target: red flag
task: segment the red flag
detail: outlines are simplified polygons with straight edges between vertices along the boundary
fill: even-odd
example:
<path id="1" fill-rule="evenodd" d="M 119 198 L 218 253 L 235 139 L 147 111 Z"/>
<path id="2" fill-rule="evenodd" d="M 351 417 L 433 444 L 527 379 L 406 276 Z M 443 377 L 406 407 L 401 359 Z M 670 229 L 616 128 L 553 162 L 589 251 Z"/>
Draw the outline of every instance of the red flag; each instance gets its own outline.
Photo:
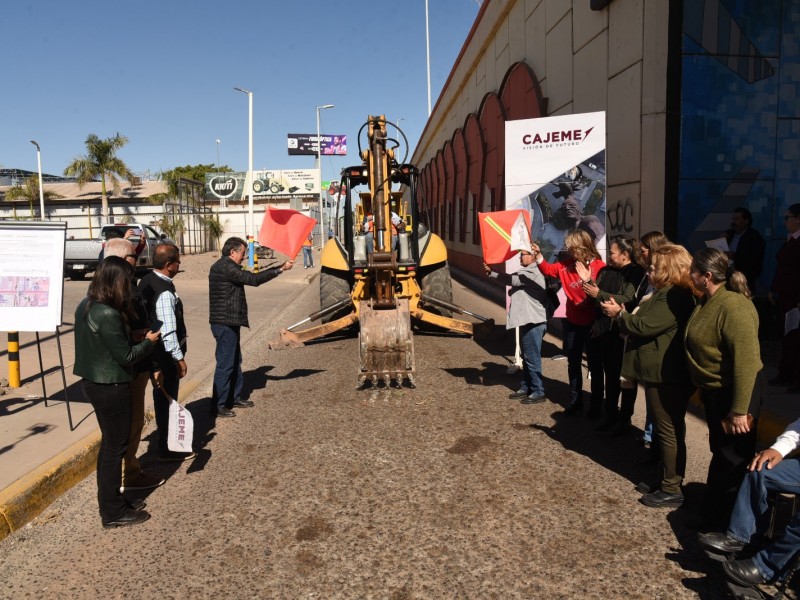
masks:
<path id="1" fill-rule="evenodd" d="M 303 242 L 307 239 L 317 222 L 315 219 L 308 217 L 297 211 L 286 209 L 277 209 L 269 207 L 265 212 L 258 240 L 260 244 L 282 253 L 294 260 L 300 250 Z"/>
<path id="2" fill-rule="evenodd" d="M 510 210 L 487 213 L 479 213 L 479 221 L 484 262 L 488 264 L 498 264 L 504 262 L 516 254 L 518 250 L 511 250 L 511 230 L 521 213 L 530 232 L 530 216 L 528 210 Z"/>

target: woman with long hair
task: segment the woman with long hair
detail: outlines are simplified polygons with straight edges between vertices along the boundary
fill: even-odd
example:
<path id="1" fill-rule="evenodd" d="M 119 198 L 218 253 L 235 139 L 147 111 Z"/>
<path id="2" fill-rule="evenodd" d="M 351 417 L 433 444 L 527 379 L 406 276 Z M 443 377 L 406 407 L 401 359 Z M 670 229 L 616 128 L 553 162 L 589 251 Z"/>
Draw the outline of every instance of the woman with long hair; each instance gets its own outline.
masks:
<path id="1" fill-rule="evenodd" d="M 564 350 L 567 355 L 570 395 L 566 413 L 575 413 L 581 411 L 583 406 L 583 382 L 581 360 L 591 327 L 595 319 L 594 300 L 584 292 L 583 281 L 576 268 L 576 264 L 580 263 L 586 267 L 591 281 L 595 280 L 600 272 L 605 266 L 589 234 L 584 231 L 575 229 L 565 235 L 566 257 L 560 257 L 558 262 L 552 264 L 545 261 L 537 244 L 532 244 L 533 253 L 537 255 L 536 261 L 540 271 L 547 276 L 559 278 L 566 297 L 566 318 L 564 322 Z M 589 364 L 591 377 L 602 377 L 602 366 Z"/>
<path id="2" fill-rule="evenodd" d="M 609 431 L 626 423 L 625 431 L 630 427 L 633 404 L 628 405 L 624 401 L 621 413 L 618 404 L 621 390 L 620 381 L 624 344 L 619 328 L 614 320 L 602 314 L 599 304 L 613 297 L 618 304 L 625 306 L 628 311 L 633 311 L 638 303 L 636 293 L 646 272 L 638 263 L 639 254 L 637 240 L 614 235 L 609 242 L 608 266 L 600 272 L 596 283 L 592 281 L 587 267 L 580 263 L 576 263 L 577 270 L 583 281 L 584 292 L 596 301 L 596 316 L 587 345 L 587 353 L 590 363 L 601 365 L 603 377 L 592 377 L 589 418 L 601 416 L 601 408 L 606 420 L 597 429 L 601 431 Z M 635 398 L 636 389 L 632 391 Z M 625 412 L 630 407 L 630 413 Z"/>
<path id="3" fill-rule="evenodd" d="M 691 265 L 691 278 L 695 286 L 702 294 L 702 301 L 694 310 L 686 328 L 685 349 L 691 380 L 700 388 L 709 432 L 709 445 L 712 453 L 702 508 L 702 519 L 705 526 L 724 530 L 728 525 L 740 483 L 755 452 L 756 434 L 751 415 L 751 403 L 754 397 L 759 399 L 757 379 L 762 367 L 758 337 L 758 318 L 745 275 L 734 270 L 725 254 L 719 250 L 706 248 L 696 252 Z"/>
<path id="4" fill-rule="evenodd" d="M 132 346 L 130 342 L 129 320 L 134 316 L 131 292 L 131 277 L 134 269 L 125 259 L 115 256 L 105 257 L 95 272 L 86 297 L 78 306 L 75 313 L 75 361 L 73 373 L 81 377 L 82 390 L 93 406 L 101 432 L 101 439 L 97 462 L 98 503 L 103 526 L 107 528 L 125 526 L 143 522 L 149 518 L 149 513 L 140 509 L 142 505 L 129 504 L 121 494 L 122 460 L 125 454 L 131 426 L 132 402 L 130 383 L 132 379 L 132 365 L 152 351 L 160 333 L 149 331 L 142 342 Z"/>
<path id="5" fill-rule="evenodd" d="M 667 244 L 652 253 L 649 277 L 655 291 L 641 302 L 636 313 L 632 315 L 612 298 L 601 304 L 606 315 L 617 319 L 621 331 L 629 336 L 621 374 L 644 384 L 646 401 L 654 419 L 659 442 L 662 470 L 659 490 L 645 492 L 639 501 L 650 507 L 680 507 L 684 499 L 681 488 L 686 466 L 685 416 L 692 387 L 689 381 L 682 341 L 685 325 L 695 305 L 692 282 L 689 276 L 691 256 L 686 249 L 679 245 Z"/>

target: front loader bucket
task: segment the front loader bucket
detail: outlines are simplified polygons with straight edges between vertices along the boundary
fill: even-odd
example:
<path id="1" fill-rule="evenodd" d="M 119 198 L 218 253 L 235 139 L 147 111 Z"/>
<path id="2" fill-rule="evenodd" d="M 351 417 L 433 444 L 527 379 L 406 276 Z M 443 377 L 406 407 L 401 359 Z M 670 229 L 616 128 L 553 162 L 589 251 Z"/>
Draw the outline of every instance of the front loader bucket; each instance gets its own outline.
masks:
<path id="1" fill-rule="evenodd" d="M 410 323 L 409 300 L 398 298 L 396 307 L 392 309 L 374 309 L 368 301 L 362 302 L 360 306 L 360 334 L 359 338 L 360 350 L 360 371 L 358 379 L 360 385 L 370 380 L 374 385 L 381 381 L 388 385 L 393 381 L 400 385 L 405 377 L 414 386 L 415 367 L 413 339 Z"/>

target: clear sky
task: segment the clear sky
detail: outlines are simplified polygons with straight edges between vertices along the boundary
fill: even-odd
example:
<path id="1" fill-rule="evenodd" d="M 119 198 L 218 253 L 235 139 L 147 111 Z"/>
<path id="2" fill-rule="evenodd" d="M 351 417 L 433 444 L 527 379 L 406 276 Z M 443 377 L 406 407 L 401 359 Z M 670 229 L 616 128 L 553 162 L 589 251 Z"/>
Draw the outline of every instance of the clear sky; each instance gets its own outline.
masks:
<path id="1" fill-rule="evenodd" d="M 369 114 L 386 114 L 390 122 L 398 119 L 413 148 L 427 121 L 425 0 L 231 0 L 225 2 L 202 0 L 14 0 L 3 7 L 4 90 L 0 94 L 0 167 L 36 170 L 36 151 L 29 140 L 37 140 L 42 149 L 43 172 L 59 175 L 72 159 L 85 153 L 84 141 L 91 132 L 104 139 L 119 132 L 130 139 L 119 155 L 135 173 L 155 173 L 181 165 L 217 163 L 217 147 L 220 163 L 242 171 L 247 169 L 248 117 L 246 95 L 232 89 L 236 85 L 254 93 L 254 169 L 313 168 L 314 157 L 287 155 L 286 134 L 316 132 L 315 105 L 334 104 L 335 108 L 321 111 L 321 132 L 348 135 L 348 157 L 323 159 L 323 179 L 337 179 L 341 167 L 358 163 L 355 135 Z M 429 0 L 432 106 L 444 84 L 479 10 L 478 0 Z"/>

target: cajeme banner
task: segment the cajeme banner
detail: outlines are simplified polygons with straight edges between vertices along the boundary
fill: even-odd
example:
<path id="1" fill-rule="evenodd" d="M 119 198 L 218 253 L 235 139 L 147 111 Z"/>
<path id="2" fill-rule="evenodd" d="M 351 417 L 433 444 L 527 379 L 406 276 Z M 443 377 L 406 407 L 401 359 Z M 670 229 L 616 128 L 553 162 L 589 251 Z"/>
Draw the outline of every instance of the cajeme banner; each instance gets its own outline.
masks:
<path id="1" fill-rule="evenodd" d="M 606 239 L 605 230 L 606 210 L 605 111 L 570 115 L 509 121 L 505 123 L 506 210 L 523 209 L 529 211 L 531 227 L 531 240 L 538 244 L 545 259 L 552 262 L 558 259 L 558 253 L 562 250 L 566 233 L 576 228 L 584 230 L 592 237 L 602 256 L 605 256 Z M 513 259 L 507 262 L 508 273 L 519 269 L 519 261 Z M 562 298 L 562 309 L 566 305 Z"/>

